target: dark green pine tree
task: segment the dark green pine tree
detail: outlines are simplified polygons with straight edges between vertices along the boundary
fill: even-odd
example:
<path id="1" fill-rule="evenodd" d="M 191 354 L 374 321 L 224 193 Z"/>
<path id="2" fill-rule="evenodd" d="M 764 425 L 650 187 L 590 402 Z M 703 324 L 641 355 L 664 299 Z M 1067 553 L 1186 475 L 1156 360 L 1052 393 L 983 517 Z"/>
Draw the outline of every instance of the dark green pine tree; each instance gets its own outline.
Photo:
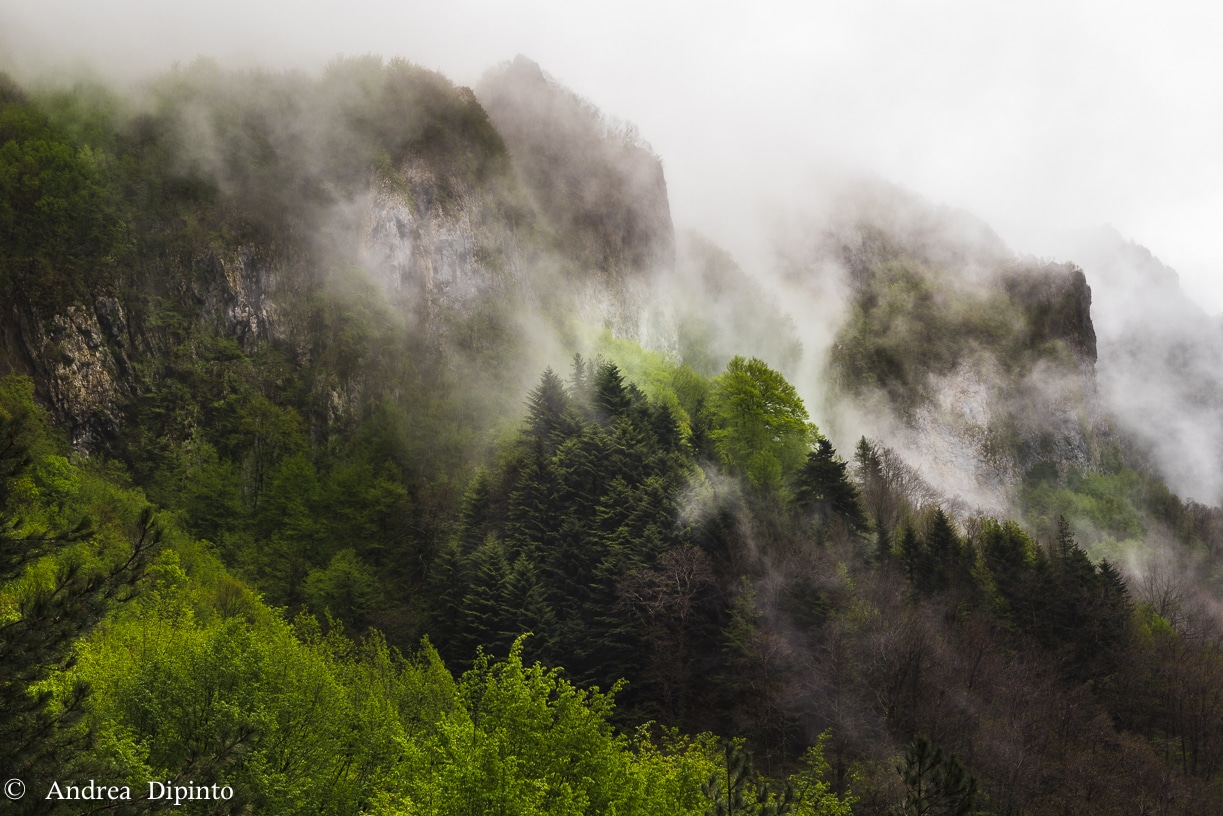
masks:
<path id="1" fill-rule="evenodd" d="M 787 816 L 794 813 L 800 799 L 793 786 L 787 783 L 780 794 L 770 790 L 768 785 L 753 772 L 751 759 L 741 739 L 724 743 L 718 767 L 704 786 L 704 791 L 711 804 L 705 810 L 706 816 Z"/>
<path id="2" fill-rule="evenodd" d="M 479 467 L 474 474 L 462 498 L 458 525 L 460 541 L 465 552 L 471 552 L 482 543 L 489 533 L 495 529 L 498 521 L 493 505 L 494 501 L 492 478 L 485 467 Z"/>
<path id="3" fill-rule="evenodd" d="M 665 458 L 657 455 L 653 447 L 651 434 L 627 416 L 619 416 L 609 429 L 608 443 L 602 469 L 609 481 L 618 477 L 631 484 L 637 483 L 652 475 L 658 475 L 665 464 Z"/>
<path id="4" fill-rule="evenodd" d="M 556 619 L 535 565 L 525 556 L 519 556 L 512 565 L 502 585 L 501 612 L 501 631 L 497 633 L 497 642 L 512 642 L 522 634 L 531 633 L 535 636 L 526 642 L 525 648 L 530 660 L 551 663 L 563 660 L 563 656 L 550 647 L 556 630 Z"/>
<path id="5" fill-rule="evenodd" d="M 652 404 L 649 411 L 649 427 L 657 444 L 658 452 L 666 454 L 674 454 L 680 451 L 683 445 L 683 439 L 680 428 L 670 408 L 662 404 Z"/>
<path id="6" fill-rule="evenodd" d="M 949 588 L 953 578 L 967 578 L 969 574 L 968 565 L 962 563 L 962 543 L 954 528 L 950 519 L 942 509 L 937 508 L 932 518 L 929 531 L 925 538 L 925 546 L 928 564 L 924 570 L 925 576 L 924 591 L 931 592 L 943 591 Z"/>
<path id="7" fill-rule="evenodd" d="M 528 395 L 527 406 L 528 410 L 526 424 L 528 434 L 547 443 L 552 443 L 557 434 L 565 430 L 572 421 L 569 415 L 572 405 L 571 399 L 562 381 L 551 368 L 547 368 L 541 378 L 541 383 Z"/>
<path id="8" fill-rule="evenodd" d="M 900 546 L 900 558 L 909 579 L 917 586 L 922 579 L 923 571 L 928 560 L 926 550 L 915 529 L 911 524 L 906 524 L 903 529 Z"/>
<path id="9" fill-rule="evenodd" d="M 1126 631 L 1132 616 L 1133 608 L 1126 582 L 1115 566 L 1107 560 L 1102 560 L 1097 567 L 1099 578 L 1096 597 L 1091 608 L 1093 625 L 1091 634 L 1097 645 L 1094 651 L 1095 664 L 1093 668 L 1095 673 L 1105 676 L 1113 674 L 1119 670 L 1118 656 L 1122 653 L 1120 647 L 1126 637 Z"/>
<path id="10" fill-rule="evenodd" d="M 858 492 L 847 475 L 848 464 L 838 457 L 829 440 L 821 437 L 816 450 L 809 453 L 805 463 L 797 474 L 794 487 L 794 504 L 804 511 L 811 514 L 823 525 L 834 518 L 839 519 L 850 532 L 863 533 L 870 527 L 860 504 Z"/>
<path id="11" fill-rule="evenodd" d="M 907 789 L 904 800 L 893 809 L 894 816 L 970 816 L 975 812 L 977 792 L 976 780 L 966 772 L 954 755 L 944 755 L 942 749 L 934 746 L 923 735 L 917 735 L 911 743 L 897 769 Z"/>
<path id="12" fill-rule="evenodd" d="M 515 558 L 525 552 L 533 559 L 543 558 L 557 547 L 560 522 L 572 509 L 572 505 L 563 500 L 555 459 L 546 451 L 544 442 L 535 437 L 516 463 L 516 480 L 510 492 L 504 529 L 506 547 Z"/>
<path id="13" fill-rule="evenodd" d="M 599 501 L 612 477 L 608 465 L 609 450 L 611 441 L 606 431 L 595 423 L 588 423 L 582 429 L 580 434 L 567 440 L 556 452 L 550 464 L 553 483 L 550 491 L 555 497 L 555 505 L 549 511 L 551 515 L 550 525 L 557 526 L 564 520 L 572 520 L 577 529 L 588 530 L 595 523 Z"/>
<path id="14" fill-rule="evenodd" d="M 471 571 L 468 559 L 457 540 L 451 540 L 440 550 L 431 563 L 425 589 L 429 602 L 430 615 L 427 633 L 445 660 L 453 665 L 470 659 L 474 656 L 463 651 L 468 645 L 461 630 L 465 610 L 463 601 L 470 591 Z"/>
<path id="15" fill-rule="evenodd" d="M 1077 547 L 1070 524 L 1064 515 L 1059 515 L 1057 525 L 1057 533 L 1055 543 L 1055 553 L 1062 558 L 1067 558 L 1073 550 Z"/>
<path id="16" fill-rule="evenodd" d="M 1099 578 L 1094 566 L 1084 551 L 1078 547 L 1065 516 L 1059 516 L 1057 537 L 1051 559 L 1052 586 L 1048 588 L 1046 624 L 1042 639 L 1049 645 L 1071 643 L 1077 640 L 1089 623 L 1090 606 L 1097 593 Z"/>
<path id="17" fill-rule="evenodd" d="M 1038 586 L 1031 586 L 1029 605 L 1033 611 L 1033 633 L 1044 646 L 1062 655 L 1065 672 L 1080 682 L 1114 673 L 1115 658 L 1130 612 L 1124 582 L 1111 565 L 1096 567 L 1076 542 L 1066 519 L 1059 516 L 1057 536 L 1049 554 L 1045 580 Z"/>
<path id="18" fill-rule="evenodd" d="M 755 787 L 752 783 L 750 758 L 741 740 L 726 742 L 716 770 L 705 784 L 705 793 L 711 804 L 706 811 L 707 816 L 734 816 L 734 814 L 747 814 L 753 810 Z"/>
<path id="19" fill-rule="evenodd" d="M 504 620 L 505 608 L 503 601 L 506 581 L 510 570 L 503 544 L 494 534 L 490 534 L 482 545 L 469 556 L 470 583 L 462 600 L 456 644 L 461 660 L 473 659 L 479 646 L 483 646 L 499 657 L 507 654 L 516 634 L 507 637 L 508 623 Z"/>
<path id="20" fill-rule="evenodd" d="M 595 367 L 593 363 L 587 361 L 579 354 L 575 354 L 571 368 L 570 381 L 569 385 L 571 398 L 579 407 L 583 408 L 589 404 L 589 396 L 591 388 L 591 381 Z"/>
<path id="21" fill-rule="evenodd" d="M 614 363 L 604 361 L 596 369 L 593 380 L 593 395 L 592 404 L 596 420 L 605 425 L 612 423 L 617 418 L 627 413 L 633 405 L 629 388 L 625 385 L 622 374 Z"/>
<path id="22" fill-rule="evenodd" d="M 1102 595 L 1106 602 L 1116 607 L 1128 617 L 1130 610 L 1130 604 L 1128 587 L 1124 578 L 1116 567 L 1106 559 L 1099 562 L 1098 569 L 1101 579 L 1101 585 Z"/>
<path id="23" fill-rule="evenodd" d="M 890 494 L 884 478 L 882 461 L 878 452 L 872 444 L 863 436 L 859 440 L 855 449 L 855 476 L 860 486 L 863 503 L 875 528 L 876 540 L 876 558 L 881 562 L 888 558 L 893 544 L 892 514 L 893 498 Z"/>

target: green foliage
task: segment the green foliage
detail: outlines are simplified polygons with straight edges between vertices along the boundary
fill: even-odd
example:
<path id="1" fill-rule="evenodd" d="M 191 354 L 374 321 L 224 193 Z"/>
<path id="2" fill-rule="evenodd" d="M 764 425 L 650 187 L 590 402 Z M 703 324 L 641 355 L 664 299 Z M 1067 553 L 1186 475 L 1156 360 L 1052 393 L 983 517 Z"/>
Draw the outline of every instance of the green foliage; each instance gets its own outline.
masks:
<path id="1" fill-rule="evenodd" d="M 849 318 L 839 331 L 831 357 L 832 370 L 841 389 L 856 395 L 876 388 L 884 392 L 893 406 L 907 413 L 929 397 L 927 376 L 948 373 L 964 359 L 995 360 L 1008 375 L 1020 376 L 1041 361 L 1069 367 L 1077 354 L 1095 356 L 1094 337 L 1084 338 L 1083 317 L 1079 312 L 1081 276 L 1058 267 L 1033 268 L 1021 266 L 999 270 L 1000 285 L 982 286 L 958 280 L 945 270 L 897 253 L 859 272 Z"/>
<path id="2" fill-rule="evenodd" d="M 598 337 L 597 348 L 599 353 L 615 363 L 629 380 L 640 387 L 651 399 L 669 408 L 674 416 L 684 437 L 699 446 L 698 424 L 711 388 L 711 381 L 686 364 L 677 365 L 660 352 L 650 351 L 631 341 L 614 337 L 610 332 L 605 331 Z"/>
<path id="3" fill-rule="evenodd" d="M 93 288 L 111 283 L 115 257 L 124 238 L 106 168 L 106 157 L 88 144 L 77 141 L 50 122 L 37 106 L 19 99 L 0 103 L 0 289 L 31 304 L 39 313 L 48 316 L 78 298 L 91 296 Z"/>
<path id="4" fill-rule="evenodd" d="M 382 782 L 402 753 L 404 730 L 395 707 L 396 697 L 409 694 L 427 666 L 404 666 L 391 659 L 377 638 L 348 658 L 342 656 L 353 649 L 332 638 L 319 638 L 307 627 L 302 641 L 288 625 L 263 610 L 255 621 L 209 614 L 166 594 L 81 648 L 79 664 L 63 681 L 84 680 L 96 690 L 89 723 L 101 736 L 101 749 L 135 786 L 151 779 L 172 779 L 231 785 L 241 803 L 265 813 L 294 813 L 308 807 L 324 813 L 358 813 L 375 783 Z M 211 812 L 206 804 L 193 803 L 186 812 Z"/>
<path id="5" fill-rule="evenodd" d="M 400 658 L 376 635 L 357 645 L 334 633 L 323 636 L 309 618 L 292 627 L 264 609 L 252 619 L 218 616 L 213 606 L 184 603 L 182 594 L 166 592 L 83 646 L 77 666 L 57 680 L 61 690 L 82 679 L 96 690 L 88 724 L 99 733 L 100 749 L 132 784 L 166 778 L 231 785 L 242 805 L 260 813 L 362 813 L 372 807 L 383 813 L 702 813 L 701 784 L 711 768 L 703 743 L 671 738 L 659 747 L 643 732 L 631 739 L 610 728 L 611 696 L 575 688 L 558 671 L 523 664 L 519 641 L 503 663 L 482 656 L 456 685 L 427 644 L 413 660 Z M 206 803 L 188 802 L 183 812 L 212 812 Z"/>
<path id="6" fill-rule="evenodd" d="M 162 532 L 142 495 L 116 487 L 103 477 L 85 471 L 64 457 L 46 431 L 45 418 L 34 405 L 32 383 L 20 377 L 0 378 L 0 767 L 36 787 L 72 769 L 95 768 L 92 757 L 77 757 L 89 739 L 74 736 L 69 726 L 79 715 L 89 687 L 77 682 L 67 686 L 61 706 L 49 707 L 49 695 L 38 687 L 48 674 L 71 661 L 73 641 L 94 629 L 114 604 L 130 599 L 154 552 L 161 544 Z"/>
<path id="7" fill-rule="evenodd" d="M 1046 535 L 1053 535 L 1057 518 L 1064 517 L 1071 521 L 1086 541 L 1093 544 L 1106 535 L 1119 540 L 1143 537 L 1148 527 L 1142 515 L 1148 488 L 1146 480 L 1133 470 L 1124 469 L 1111 473 L 1084 472 L 1076 469 L 1070 471 L 1063 482 L 1039 468 L 1034 468 L 1021 489 L 1020 498 L 1027 519 L 1035 529 Z"/>
<path id="8" fill-rule="evenodd" d="M 847 791 L 842 796 L 833 791 L 829 778 L 831 769 L 825 757 L 825 747 L 832 734 L 826 730 L 804 754 L 798 770 L 791 774 L 787 781 L 796 804 L 792 812 L 795 816 L 852 816 L 852 807 L 857 801 L 857 797 Z"/>
<path id="9" fill-rule="evenodd" d="M 976 812 L 977 784 L 975 778 L 969 775 L 954 755 L 945 755 L 940 747 L 934 747 L 926 737 L 918 735 L 912 741 L 897 769 L 907 789 L 905 800 L 893 810 L 896 816 L 973 816 Z"/>
<path id="10" fill-rule="evenodd" d="M 333 556 L 325 569 L 314 569 L 307 576 L 303 590 L 311 608 L 321 616 L 331 616 L 359 629 L 369 622 L 369 614 L 381 605 L 381 592 L 375 575 L 371 568 L 360 559 L 352 549 L 348 548 L 339 551 Z"/>
<path id="11" fill-rule="evenodd" d="M 861 506 L 857 490 L 847 475 L 848 464 L 838 456 L 827 439 L 820 437 L 815 450 L 808 453 L 806 461 L 796 476 L 793 490 L 794 504 L 823 524 L 835 519 L 848 530 L 857 533 L 865 532 L 869 526 Z"/>
<path id="12" fill-rule="evenodd" d="M 520 641 L 512 648 L 506 660 L 495 664 L 482 656 L 458 684 L 459 706 L 442 718 L 428 738 L 414 743 L 399 777 L 403 792 L 386 803 L 386 813 L 481 814 L 661 813 L 696 814 L 704 812 L 700 783 L 710 764 L 698 744 L 677 742 L 663 755 L 642 735 L 635 740 L 614 734 L 607 721 L 611 711 L 611 696 L 575 688 L 556 671 L 522 664 Z"/>
<path id="13" fill-rule="evenodd" d="M 795 389 L 779 374 L 759 360 L 736 357 L 728 364 L 725 372 L 714 380 L 709 408 L 713 423 L 712 440 L 722 462 L 734 472 L 745 474 L 752 486 L 762 489 L 782 490 L 805 461 L 817 439 L 818 433 Z"/>

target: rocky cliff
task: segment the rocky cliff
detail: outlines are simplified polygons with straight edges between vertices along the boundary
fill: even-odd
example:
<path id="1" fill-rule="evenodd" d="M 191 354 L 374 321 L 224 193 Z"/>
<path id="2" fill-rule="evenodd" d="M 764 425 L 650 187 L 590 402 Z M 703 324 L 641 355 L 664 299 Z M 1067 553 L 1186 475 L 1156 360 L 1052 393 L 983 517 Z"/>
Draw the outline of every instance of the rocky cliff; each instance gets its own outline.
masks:
<path id="1" fill-rule="evenodd" d="M 1129 440 L 1178 494 L 1214 505 L 1223 501 L 1223 327 L 1218 316 L 1210 316 L 1181 288 L 1177 274 L 1145 248 L 1122 238 L 1114 229 L 1105 228 L 1073 238 L 1063 250 L 1080 261 L 1095 294 L 1099 349 L 1098 377 L 1103 402 Z"/>
<path id="2" fill-rule="evenodd" d="M 674 237 L 661 162 L 629 129 L 610 126 L 598 112 L 522 57 L 485 80 L 481 101 L 469 90 L 407 63 L 364 59 L 335 61 L 319 78 L 293 73 L 227 73 L 208 61 L 174 70 L 155 81 L 137 110 L 114 109 L 99 136 L 107 150 L 99 179 L 123 237 L 102 261 L 73 267 L 74 287 L 44 309 L 35 293 L 6 278 L 3 367 L 34 374 L 40 397 L 83 451 L 103 448 L 119 434 L 125 413 L 181 367 L 166 363 L 175 355 L 199 362 L 212 353 L 209 338 L 232 344 L 245 355 L 273 354 L 309 378 L 322 418 L 367 411 L 378 369 L 369 334 L 372 325 L 398 326 L 402 339 L 377 341 L 383 355 L 388 341 L 428 366 L 493 366 L 507 382 L 524 359 L 506 365 L 542 325 L 564 334 L 576 319 L 659 348 L 677 348 L 675 321 L 651 289 L 653 276 L 674 268 Z M 54 121 L 67 142 L 77 124 Z M 13 94 L 6 104 L 26 105 L 25 97 Z"/>
<path id="3" fill-rule="evenodd" d="M 825 376 L 835 385 L 828 408 L 834 431 L 851 437 L 864 432 L 895 448 L 949 498 L 994 512 L 1007 510 L 1016 486 L 1040 463 L 1050 463 L 1063 478 L 1070 469 L 1092 470 L 1112 435 L 1097 396 L 1095 366 L 1097 353 L 1091 290 L 1078 266 L 1017 258 L 986 225 L 964 213 L 931 205 L 901 190 L 869 182 L 843 197 L 811 234 L 800 263 L 790 263 L 791 283 L 810 292 L 838 289 L 847 292 L 847 315 L 832 344 Z M 820 277 L 837 277 L 832 287 Z"/>
<path id="4" fill-rule="evenodd" d="M 512 61 L 489 71 L 477 89 L 478 96 L 505 142 L 518 178 L 539 215 L 549 256 L 539 261 L 554 268 L 553 285 L 569 291 L 581 319 L 652 347 L 674 353 L 678 350 L 677 323 L 671 309 L 652 291 L 656 276 L 669 277 L 676 265 L 675 238 L 662 162 L 631 125 L 609 121 L 597 108 L 557 82 L 532 61 L 520 55 Z"/>

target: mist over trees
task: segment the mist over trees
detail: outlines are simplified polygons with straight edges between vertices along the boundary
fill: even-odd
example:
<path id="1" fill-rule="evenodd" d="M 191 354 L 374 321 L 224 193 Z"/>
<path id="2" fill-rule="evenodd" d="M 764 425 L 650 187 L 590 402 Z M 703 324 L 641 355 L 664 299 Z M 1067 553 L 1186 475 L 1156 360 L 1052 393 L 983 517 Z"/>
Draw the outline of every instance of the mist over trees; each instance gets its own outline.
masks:
<path id="1" fill-rule="evenodd" d="M 148 781 L 232 788 L 232 798 L 184 801 L 187 813 L 1093 814 L 1212 814 L 1223 810 L 1222 510 L 1169 489 L 1158 429 L 1139 433 L 1098 394 L 1096 372 L 1121 341 L 1101 330 L 1089 275 L 1074 264 L 1015 257 L 982 222 L 873 182 L 844 195 L 826 219 L 781 240 L 776 269 L 757 276 L 704 237 L 674 234 L 661 161 L 641 138 L 521 58 L 492 70 L 474 92 L 409 62 L 339 58 L 320 74 L 227 70 L 208 60 L 170 70 L 134 94 L 91 86 L 0 89 L 0 770 L 30 786 L 15 812 L 81 813 L 80 803 L 45 798 L 51 781 L 131 786 L 126 812 L 149 812 Z M 1214 347 L 1184 343 L 1185 371 L 1212 370 Z M 804 344 L 813 314 L 826 320 L 827 348 Z"/>

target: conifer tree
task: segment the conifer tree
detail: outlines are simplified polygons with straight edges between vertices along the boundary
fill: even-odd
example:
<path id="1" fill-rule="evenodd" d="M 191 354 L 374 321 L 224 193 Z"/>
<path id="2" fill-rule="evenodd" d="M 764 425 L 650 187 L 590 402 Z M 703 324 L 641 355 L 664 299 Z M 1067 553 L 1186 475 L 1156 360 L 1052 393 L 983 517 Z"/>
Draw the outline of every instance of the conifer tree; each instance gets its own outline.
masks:
<path id="1" fill-rule="evenodd" d="M 629 389 L 624 382 L 623 377 L 616 365 L 606 361 L 599 365 L 594 375 L 593 392 L 593 407 L 596 419 L 604 424 L 609 424 L 618 417 L 626 413 L 632 405 Z"/>
<path id="2" fill-rule="evenodd" d="M 565 425 L 565 415 L 571 404 L 570 398 L 561 380 L 550 367 L 545 370 L 540 383 L 530 394 L 527 401 L 528 412 L 527 423 L 527 432 L 539 440 L 551 441 L 553 435 Z"/>
<path id="3" fill-rule="evenodd" d="M 911 582 L 918 583 L 922 576 L 922 571 L 927 560 L 925 549 L 914 528 L 911 524 L 906 524 L 903 531 L 900 546 L 900 555 L 907 575 Z"/>
<path id="4" fill-rule="evenodd" d="M 881 459 L 875 447 L 863 436 L 856 445 L 854 458 L 856 479 L 860 488 L 862 500 L 875 529 L 876 539 L 876 555 L 878 560 L 882 561 L 886 559 L 892 547 L 892 528 L 894 500 L 885 484 Z"/>
<path id="5" fill-rule="evenodd" d="M 552 655 L 550 650 L 551 638 L 556 630 L 556 619 L 535 565 L 523 554 L 514 561 L 502 585 L 499 642 L 513 642 L 526 632 L 536 635 L 525 643 L 536 660 L 560 659 L 563 655 Z"/>
<path id="6" fill-rule="evenodd" d="M 471 581 L 469 563 L 457 540 L 451 540 L 440 550 L 431 563 L 426 588 L 430 609 L 428 633 L 447 660 L 461 660 L 470 659 L 471 655 L 464 654 L 460 629 L 464 612 L 463 600 L 467 596 Z"/>
<path id="7" fill-rule="evenodd" d="M 794 501 L 797 506 L 814 515 L 823 524 L 833 518 L 839 518 L 851 532 L 864 532 L 869 525 L 859 503 L 858 491 L 847 476 L 848 464 L 838 456 L 827 438 L 820 437 L 816 449 L 808 454 L 805 463 L 798 473 L 794 489 Z"/>
<path id="8" fill-rule="evenodd" d="M 953 577 L 959 570 L 962 544 L 949 518 L 941 508 L 937 508 L 931 520 L 930 529 L 925 539 L 925 547 L 928 559 L 926 590 L 932 592 L 944 591 L 948 588 Z"/>
<path id="9" fill-rule="evenodd" d="M 673 413 L 669 407 L 661 403 L 650 406 L 649 415 L 649 426 L 658 445 L 659 450 L 668 454 L 673 454 L 679 451 L 683 441 L 680 428 Z"/>
<path id="10" fill-rule="evenodd" d="M 490 533 L 483 544 L 469 556 L 470 581 L 459 612 L 457 639 L 458 652 L 465 660 L 474 655 L 477 647 L 483 645 L 500 652 L 507 650 L 516 635 L 505 639 L 496 637 L 507 629 L 504 623 L 504 591 L 509 569 L 504 546 L 494 533 Z"/>
<path id="11" fill-rule="evenodd" d="M 946 756 L 940 747 L 934 747 L 926 737 L 918 734 L 911 743 L 897 769 L 907 788 L 905 799 L 893 810 L 894 816 L 971 816 L 975 811 L 977 784 L 975 778 L 968 774 L 954 755 Z"/>
<path id="12" fill-rule="evenodd" d="M 755 791 L 752 784 L 750 759 L 741 740 L 726 742 L 719 758 L 718 767 L 705 786 L 706 795 L 711 801 L 711 806 L 706 812 L 708 816 L 734 816 L 734 814 L 747 814 L 753 802 Z"/>

